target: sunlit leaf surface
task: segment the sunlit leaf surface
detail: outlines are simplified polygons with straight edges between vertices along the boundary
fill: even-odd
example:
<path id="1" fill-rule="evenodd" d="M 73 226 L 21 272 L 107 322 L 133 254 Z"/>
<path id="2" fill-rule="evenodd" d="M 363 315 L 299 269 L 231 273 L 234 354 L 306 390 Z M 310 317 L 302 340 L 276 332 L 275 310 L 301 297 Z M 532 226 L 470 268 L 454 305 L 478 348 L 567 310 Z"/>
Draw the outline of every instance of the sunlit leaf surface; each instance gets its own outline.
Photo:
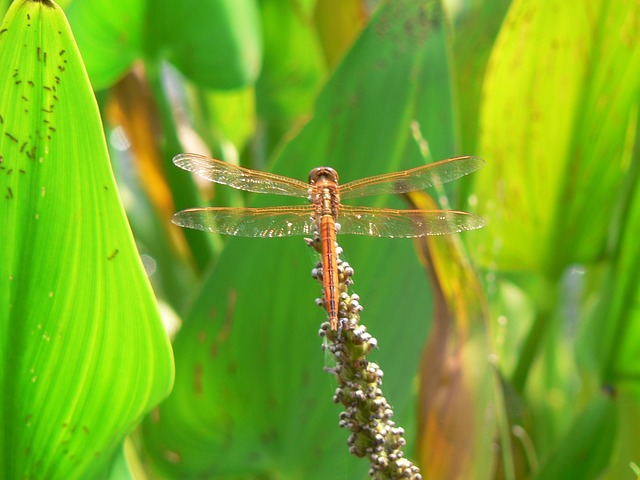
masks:
<path id="1" fill-rule="evenodd" d="M 229 89 L 242 87 L 255 81 L 261 65 L 261 32 L 256 0 L 201 0 L 196 2 L 157 2 L 147 9 L 145 37 L 146 54 L 149 58 L 157 56 L 167 59 L 192 81 L 205 87 Z"/>
<path id="2" fill-rule="evenodd" d="M 141 0 L 121 0 L 114 2 L 102 2 L 94 0 L 72 1 L 66 11 L 93 86 L 97 89 L 103 89 L 115 83 L 132 65 L 134 61 L 142 56 L 144 29 L 145 2 Z"/>
<path id="3" fill-rule="evenodd" d="M 49 1 L 18 1 L 13 3 L 0 30 L 0 102 L 0 229 L 3 233 L 0 269 L 0 476 L 6 478 L 99 478 L 109 472 L 111 459 L 129 431 L 154 404 L 167 394 L 173 379 L 171 354 L 154 299 L 127 224 L 111 172 L 98 111 L 80 56 L 63 13 Z"/>
<path id="4" fill-rule="evenodd" d="M 487 67 L 480 121 L 480 155 L 491 159 L 490 166 L 478 175 L 479 213 L 487 218 L 489 226 L 478 236 L 477 251 L 483 262 L 504 269 L 540 269 L 553 275 L 573 262 L 592 262 L 601 258 L 620 192 L 619 184 L 629 166 L 629 142 L 640 68 L 640 44 L 635 23 L 640 7 L 617 1 L 615 7 L 606 1 L 568 3 L 555 1 L 541 3 L 522 0 L 512 4 Z"/>

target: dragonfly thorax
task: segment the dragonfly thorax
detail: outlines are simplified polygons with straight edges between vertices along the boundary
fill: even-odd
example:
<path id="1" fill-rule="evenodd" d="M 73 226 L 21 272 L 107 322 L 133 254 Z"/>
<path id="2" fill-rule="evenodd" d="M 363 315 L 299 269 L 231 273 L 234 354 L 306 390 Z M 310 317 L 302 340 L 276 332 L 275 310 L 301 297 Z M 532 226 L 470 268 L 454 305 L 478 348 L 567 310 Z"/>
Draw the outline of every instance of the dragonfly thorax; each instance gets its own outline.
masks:
<path id="1" fill-rule="evenodd" d="M 336 171 L 329 167 L 319 167 L 312 169 L 309 175 L 309 200 L 314 206 L 315 213 L 318 219 L 323 215 L 331 215 L 335 218 L 338 212 L 340 205 L 340 199 L 338 187 L 338 175 Z"/>

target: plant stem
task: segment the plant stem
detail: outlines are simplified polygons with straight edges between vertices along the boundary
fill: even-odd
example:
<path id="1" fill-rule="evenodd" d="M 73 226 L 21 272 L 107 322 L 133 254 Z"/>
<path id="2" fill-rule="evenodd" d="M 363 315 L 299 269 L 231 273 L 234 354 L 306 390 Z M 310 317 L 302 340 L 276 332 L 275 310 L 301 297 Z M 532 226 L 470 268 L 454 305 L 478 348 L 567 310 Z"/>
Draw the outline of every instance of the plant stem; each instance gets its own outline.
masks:
<path id="1" fill-rule="evenodd" d="M 558 278 L 545 277 L 541 281 L 541 283 L 536 290 L 536 304 L 539 307 L 535 316 L 534 321 L 522 347 L 516 367 L 512 376 L 512 385 L 518 394 L 523 394 L 530 371 L 553 320 L 558 297 Z"/>

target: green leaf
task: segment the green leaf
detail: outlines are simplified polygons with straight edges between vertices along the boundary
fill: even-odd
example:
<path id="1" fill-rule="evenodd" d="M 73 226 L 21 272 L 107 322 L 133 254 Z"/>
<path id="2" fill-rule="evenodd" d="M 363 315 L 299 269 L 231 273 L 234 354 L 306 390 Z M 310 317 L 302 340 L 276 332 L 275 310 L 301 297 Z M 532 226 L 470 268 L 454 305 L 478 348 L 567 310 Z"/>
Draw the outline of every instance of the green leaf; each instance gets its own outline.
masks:
<path id="1" fill-rule="evenodd" d="M 556 449 L 544 463 L 534 478 L 542 480 L 550 480 L 581 479 L 586 480 L 599 478 L 608 464 L 612 452 L 617 429 L 616 408 L 616 402 L 606 394 L 603 393 L 593 398 L 585 409 L 577 418 Z"/>
<path id="2" fill-rule="evenodd" d="M 620 184 L 629 166 L 629 129 L 640 76 L 640 43 L 634 26 L 640 7 L 621 0 L 575 3 L 556 0 L 542 3 L 522 0 L 513 2 L 489 62 L 481 109 L 480 134 L 481 155 L 488 159 L 488 167 L 478 175 L 476 193 L 479 199 L 479 213 L 487 218 L 488 226 L 479 234 L 476 250 L 483 263 L 499 269 L 539 269 L 554 276 L 569 264 L 577 262 L 593 262 L 601 258 L 609 232 L 613 210 L 619 200 Z"/>
<path id="3" fill-rule="evenodd" d="M 368 7 L 359 0 L 345 0 L 338 2 L 331 0 L 316 0 L 314 7 L 314 20 L 327 64 L 332 66 L 339 62 L 365 25 L 369 17 Z"/>
<path id="4" fill-rule="evenodd" d="M 167 59 L 190 80 L 204 87 L 222 89 L 240 88 L 254 82 L 258 74 L 261 63 L 261 41 L 258 9 L 254 0 L 194 0 L 190 1 L 170 1 L 154 2 L 149 6 L 147 16 L 146 46 L 148 54 L 154 57 L 158 55 Z"/>
<path id="5" fill-rule="evenodd" d="M 309 114 L 325 73 L 325 68 L 320 45 L 313 24 L 312 13 L 309 8 L 302 8 L 301 2 L 291 2 L 287 0 L 268 0 L 260 2 L 261 10 L 262 27 L 264 38 L 264 63 L 256 86 L 257 108 L 257 115 L 266 122 L 267 130 L 268 153 L 280 142 L 281 138 L 301 116 Z"/>
<path id="6" fill-rule="evenodd" d="M 637 465 L 640 454 L 640 445 L 637 440 L 640 429 L 640 411 L 637 407 L 640 403 L 640 389 L 637 382 L 626 382 L 616 389 L 617 417 L 617 425 L 618 431 L 610 468 L 600 477 L 604 480 L 616 480 L 630 476 L 630 470 L 636 476 L 640 475 Z"/>
<path id="7" fill-rule="evenodd" d="M 81 51 L 91 82 L 95 89 L 103 89 L 115 83 L 130 67 L 135 60 L 141 57 L 145 9 L 147 3 L 142 0 L 121 0 L 114 2 L 102 2 L 98 0 L 75 0 L 66 11 L 74 32 L 76 40 Z"/>
<path id="8" fill-rule="evenodd" d="M 478 125 L 479 117 L 478 112 L 482 98 L 482 80 L 494 43 L 511 0 L 497 0 L 491 1 L 477 0 L 469 3 L 457 17 L 454 23 L 454 54 L 456 70 L 456 78 L 460 116 L 461 142 L 463 150 L 471 154 L 476 152 L 478 140 Z"/>
<path id="9" fill-rule="evenodd" d="M 52 1 L 14 1 L 0 29 L 0 71 L 6 72 L 0 80 L 0 225 L 4 238 L 0 261 L 0 456 L 2 478 L 40 477 L 55 478 L 99 478 L 107 473 L 123 439 L 144 414 L 167 394 L 173 379 L 171 351 L 158 314 L 157 307 L 132 238 L 113 179 L 97 106 L 81 59 L 64 14 Z"/>
<path id="10" fill-rule="evenodd" d="M 339 410 L 331 401 L 336 382 L 323 371 L 324 360 L 317 331 L 326 314 L 312 303 L 321 290 L 308 273 L 316 260 L 301 239 L 252 239 L 232 238 L 209 276 L 174 344 L 177 356 L 177 381 L 175 391 L 160 408 L 159 415 L 145 421 L 145 441 L 154 460 L 173 475 L 206 475 L 277 474 L 285 478 L 358 478 L 366 475 L 366 463 L 349 456 L 346 444 L 347 434 L 337 427 Z M 316 114 L 298 135 L 285 146 L 273 170 L 297 178 L 305 178 L 312 167 L 329 163 L 336 167 L 344 181 L 424 162 L 412 135 L 420 129 L 437 156 L 452 155 L 455 135 L 447 65 L 445 32 L 437 2 L 388 2 L 374 17 L 316 101 Z M 412 386 L 427 329 L 431 302 L 424 271 L 419 265 L 411 241 L 343 237 L 339 239 L 355 272 L 356 289 L 365 308 L 362 319 L 380 341 L 380 352 L 372 358 L 385 370 L 384 390 L 396 410 L 396 420 L 412 429 L 415 399 Z M 256 198 L 257 206 L 284 199 Z"/>
<path id="11" fill-rule="evenodd" d="M 579 356 L 583 367 L 594 374 L 600 384 L 616 384 L 627 379 L 638 378 L 640 371 L 637 360 L 640 353 L 640 292 L 638 288 L 640 281 L 640 249 L 638 249 L 638 227 L 640 220 L 640 185 L 637 180 L 640 173 L 640 161 L 638 155 L 640 148 L 640 141 L 636 146 L 635 163 L 627 179 L 628 197 L 620 216 L 620 228 L 616 237 L 612 259 L 603 278 L 603 288 L 598 298 L 599 302 L 593 309 L 587 320 L 582 326 L 579 347 Z"/>

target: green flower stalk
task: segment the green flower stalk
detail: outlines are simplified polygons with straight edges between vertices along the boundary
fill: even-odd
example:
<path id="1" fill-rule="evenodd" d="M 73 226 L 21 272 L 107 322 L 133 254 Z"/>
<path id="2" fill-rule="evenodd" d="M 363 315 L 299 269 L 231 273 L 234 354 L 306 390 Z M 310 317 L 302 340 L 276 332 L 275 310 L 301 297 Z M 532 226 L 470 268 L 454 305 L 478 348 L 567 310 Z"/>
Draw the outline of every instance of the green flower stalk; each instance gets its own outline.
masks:
<path id="1" fill-rule="evenodd" d="M 339 385 L 333 398 L 335 403 L 341 403 L 347 409 L 340 414 L 339 426 L 352 432 L 348 440 L 349 450 L 355 456 L 368 458 L 370 463 L 369 475 L 376 480 L 389 479 L 409 479 L 420 480 L 422 477 L 418 468 L 405 458 L 402 449 L 406 444 L 403 428 L 397 426 L 392 420 L 394 411 L 385 398 L 381 389 L 383 372 L 377 364 L 366 359 L 370 351 L 377 347 L 378 342 L 367 330 L 365 326 L 359 324 L 362 308 L 358 294 L 348 292 L 348 287 L 352 284 L 353 268 L 346 262 L 339 259 L 343 249 L 337 246 L 340 297 L 339 312 L 340 322 L 338 330 L 331 330 L 328 320 L 321 325 L 319 335 L 327 339 L 328 343 L 324 345 L 334 357 L 336 365 L 326 370 L 335 375 Z M 312 276 L 322 283 L 322 268 L 319 262 L 312 272 Z M 319 241 L 309 241 L 311 247 L 318 249 Z M 318 299 L 318 305 L 324 305 L 324 300 Z"/>

